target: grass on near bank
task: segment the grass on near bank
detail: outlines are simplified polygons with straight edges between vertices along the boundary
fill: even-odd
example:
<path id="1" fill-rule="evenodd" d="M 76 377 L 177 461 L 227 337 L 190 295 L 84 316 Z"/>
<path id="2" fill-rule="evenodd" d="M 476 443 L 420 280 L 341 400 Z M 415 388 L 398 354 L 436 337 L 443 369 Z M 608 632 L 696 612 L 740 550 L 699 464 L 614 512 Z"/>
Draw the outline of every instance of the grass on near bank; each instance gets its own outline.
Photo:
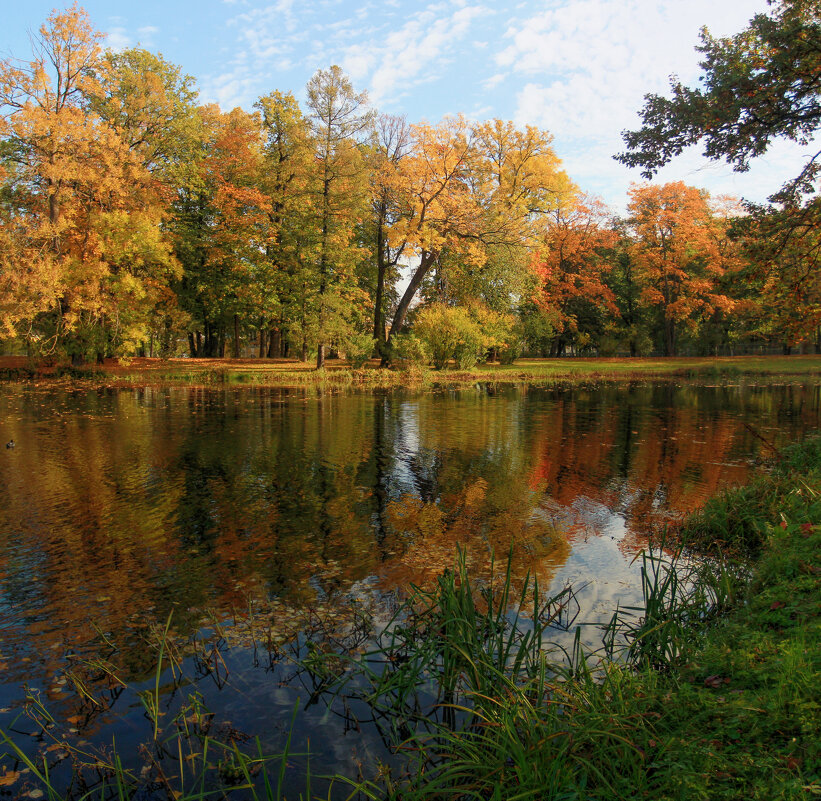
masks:
<path id="1" fill-rule="evenodd" d="M 411 799 L 710 799 L 807 799 L 821 796 L 821 436 L 787 448 L 769 471 L 748 486 L 723 493 L 683 525 L 680 536 L 710 553 L 706 559 L 656 550 L 643 555 L 644 602 L 640 609 L 620 609 L 604 632 L 604 652 L 584 655 L 578 641 L 567 651 L 548 647 L 552 629 L 573 627 L 573 591 L 546 598 L 535 581 L 527 581 L 519 594 L 503 567 L 496 583 L 474 584 L 461 555 L 431 589 L 417 588 L 390 627 L 373 630 L 371 650 L 364 655 L 333 640 L 310 644 L 297 666 L 315 687 L 312 699 L 360 710 L 361 725 L 376 725 L 398 753 L 400 767 L 364 765 L 365 780 L 337 779 L 331 790 L 323 783 L 320 797 Z M 280 799 L 287 755 L 268 756 L 249 748 L 210 739 L 195 697 L 164 734 L 154 725 L 154 741 L 145 748 L 152 766 L 146 775 L 127 772 L 114 754 L 93 787 L 93 797 L 195 799 L 224 796 Z M 155 690 L 144 691 L 147 714 L 158 708 L 164 658 L 173 673 L 181 668 L 161 646 Z M 2 771 L 17 770 L 27 760 L 6 734 Z M 50 797 L 59 798 L 42 766 L 26 764 Z M 307 770 L 303 799 L 319 793 Z"/>
<path id="2" fill-rule="evenodd" d="M 105 364 L 76 367 L 30 363 L 25 357 L 0 357 L 0 380 L 35 381 L 62 379 L 81 380 L 108 385 L 241 385 L 359 387 L 374 388 L 456 386 L 485 382 L 507 384 L 574 380 L 585 381 L 608 379 L 636 380 L 659 378 L 731 378 L 736 377 L 821 375 L 821 356 L 797 356 L 748 356 L 707 358 L 565 358 L 557 359 L 523 358 L 510 365 L 481 364 L 469 370 L 460 370 L 454 365 L 441 371 L 430 368 L 380 368 L 377 359 L 356 370 L 345 361 L 329 360 L 325 368 L 317 371 L 312 363 L 281 359 L 162 359 L 136 358 L 125 361 L 106 360 Z"/>

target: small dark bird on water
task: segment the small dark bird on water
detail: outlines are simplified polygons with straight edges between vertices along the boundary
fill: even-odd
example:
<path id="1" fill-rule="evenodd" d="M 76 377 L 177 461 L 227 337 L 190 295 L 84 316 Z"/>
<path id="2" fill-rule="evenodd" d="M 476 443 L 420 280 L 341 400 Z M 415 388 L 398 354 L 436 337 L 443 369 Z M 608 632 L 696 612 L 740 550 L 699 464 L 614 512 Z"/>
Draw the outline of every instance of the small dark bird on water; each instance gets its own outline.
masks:
<path id="1" fill-rule="evenodd" d="M 6 447 L 7 449 L 11 449 L 15 448 L 15 442 L 13 439 L 6 443 Z"/>

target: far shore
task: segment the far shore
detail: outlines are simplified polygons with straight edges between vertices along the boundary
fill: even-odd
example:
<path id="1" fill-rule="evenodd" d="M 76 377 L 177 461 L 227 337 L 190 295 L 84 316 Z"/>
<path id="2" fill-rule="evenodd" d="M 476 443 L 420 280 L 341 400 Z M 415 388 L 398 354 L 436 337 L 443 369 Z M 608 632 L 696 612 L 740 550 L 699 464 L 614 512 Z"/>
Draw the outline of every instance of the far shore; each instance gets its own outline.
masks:
<path id="1" fill-rule="evenodd" d="M 792 377 L 821 377 L 821 355 L 795 355 L 789 356 L 586 358 L 522 358 L 511 364 L 485 363 L 463 371 L 454 364 L 445 369 L 392 367 L 382 369 L 375 358 L 357 370 L 344 360 L 330 359 L 323 370 L 317 370 L 313 363 L 291 359 L 229 358 L 202 359 L 182 358 L 163 359 L 157 358 L 106 359 L 104 363 L 73 366 L 62 364 L 42 364 L 22 356 L 0 356 L 0 381 L 47 382 L 69 380 L 109 385 L 209 385 L 220 384 L 288 386 L 327 384 L 339 386 L 396 387 L 454 386 L 488 382 L 501 384 L 546 383 L 558 381 L 636 380 L 673 378 Z"/>

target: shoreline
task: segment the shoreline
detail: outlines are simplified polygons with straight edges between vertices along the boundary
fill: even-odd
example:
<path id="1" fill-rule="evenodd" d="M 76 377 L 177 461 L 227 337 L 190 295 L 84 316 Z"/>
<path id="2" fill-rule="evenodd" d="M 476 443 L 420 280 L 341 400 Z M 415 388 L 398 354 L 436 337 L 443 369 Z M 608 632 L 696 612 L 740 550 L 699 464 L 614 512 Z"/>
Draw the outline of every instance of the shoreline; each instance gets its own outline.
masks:
<path id="1" fill-rule="evenodd" d="M 749 378 L 821 378 L 821 355 L 797 355 L 793 356 L 762 356 L 610 359 L 600 358 L 522 359 L 511 365 L 484 364 L 470 370 L 419 368 L 380 368 L 377 359 L 360 369 L 354 369 L 345 361 L 331 360 L 326 368 L 318 371 L 310 364 L 293 360 L 241 359 L 161 359 L 137 358 L 122 362 L 111 358 L 102 365 L 87 365 L 79 367 L 35 365 L 24 357 L 0 357 L 0 384 L 57 384 L 61 382 L 77 382 L 94 386 L 132 387 L 137 386 L 245 386 L 300 387 L 308 386 L 375 389 L 455 387 L 485 383 L 503 385 L 574 382 Z"/>

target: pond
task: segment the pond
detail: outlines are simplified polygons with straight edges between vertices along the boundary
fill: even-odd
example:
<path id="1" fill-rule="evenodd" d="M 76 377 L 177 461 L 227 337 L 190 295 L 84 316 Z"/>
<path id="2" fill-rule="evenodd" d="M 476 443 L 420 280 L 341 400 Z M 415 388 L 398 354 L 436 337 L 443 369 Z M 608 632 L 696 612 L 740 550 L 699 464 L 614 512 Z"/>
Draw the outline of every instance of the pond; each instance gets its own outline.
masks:
<path id="1" fill-rule="evenodd" d="M 16 445 L 0 452 L 0 725 L 28 755 L 45 755 L 65 784 L 71 775 L 62 741 L 90 751 L 112 745 L 137 768 L 152 725 L 137 691 L 154 690 L 165 713 L 192 691 L 213 714 L 214 732 L 228 741 L 259 737 L 266 750 L 280 749 L 290 730 L 298 749 L 309 743 L 317 772 L 340 770 L 356 775 L 359 764 L 391 760 L 379 735 L 320 704 L 286 655 L 305 648 L 305 629 L 355 601 L 389 613 L 410 583 L 427 584 L 453 563 L 457 544 L 463 547 L 474 575 L 489 574 L 492 550 L 503 562 L 509 553 L 518 580 L 529 570 L 555 592 L 571 583 L 577 589 L 580 621 L 599 623 L 640 594 L 635 557 L 650 531 L 696 508 L 724 486 L 744 482 L 755 462 L 819 425 L 819 382 L 713 385 L 667 382 L 494 388 L 408 393 L 319 394 L 315 389 L 134 388 L 118 389 L 0 387 L 0 438 Z M 178 652 L 186 689 L 166 671 L 155 685 L 157 650 L 146 645 L 169 622 L 169 638 L 189 644 Z M 50 735 L 22 712 L 27 695 L 54 716 Z M 592 625 L 583 629 L 588 647 L 600 645 L 601 630 Z"/>

